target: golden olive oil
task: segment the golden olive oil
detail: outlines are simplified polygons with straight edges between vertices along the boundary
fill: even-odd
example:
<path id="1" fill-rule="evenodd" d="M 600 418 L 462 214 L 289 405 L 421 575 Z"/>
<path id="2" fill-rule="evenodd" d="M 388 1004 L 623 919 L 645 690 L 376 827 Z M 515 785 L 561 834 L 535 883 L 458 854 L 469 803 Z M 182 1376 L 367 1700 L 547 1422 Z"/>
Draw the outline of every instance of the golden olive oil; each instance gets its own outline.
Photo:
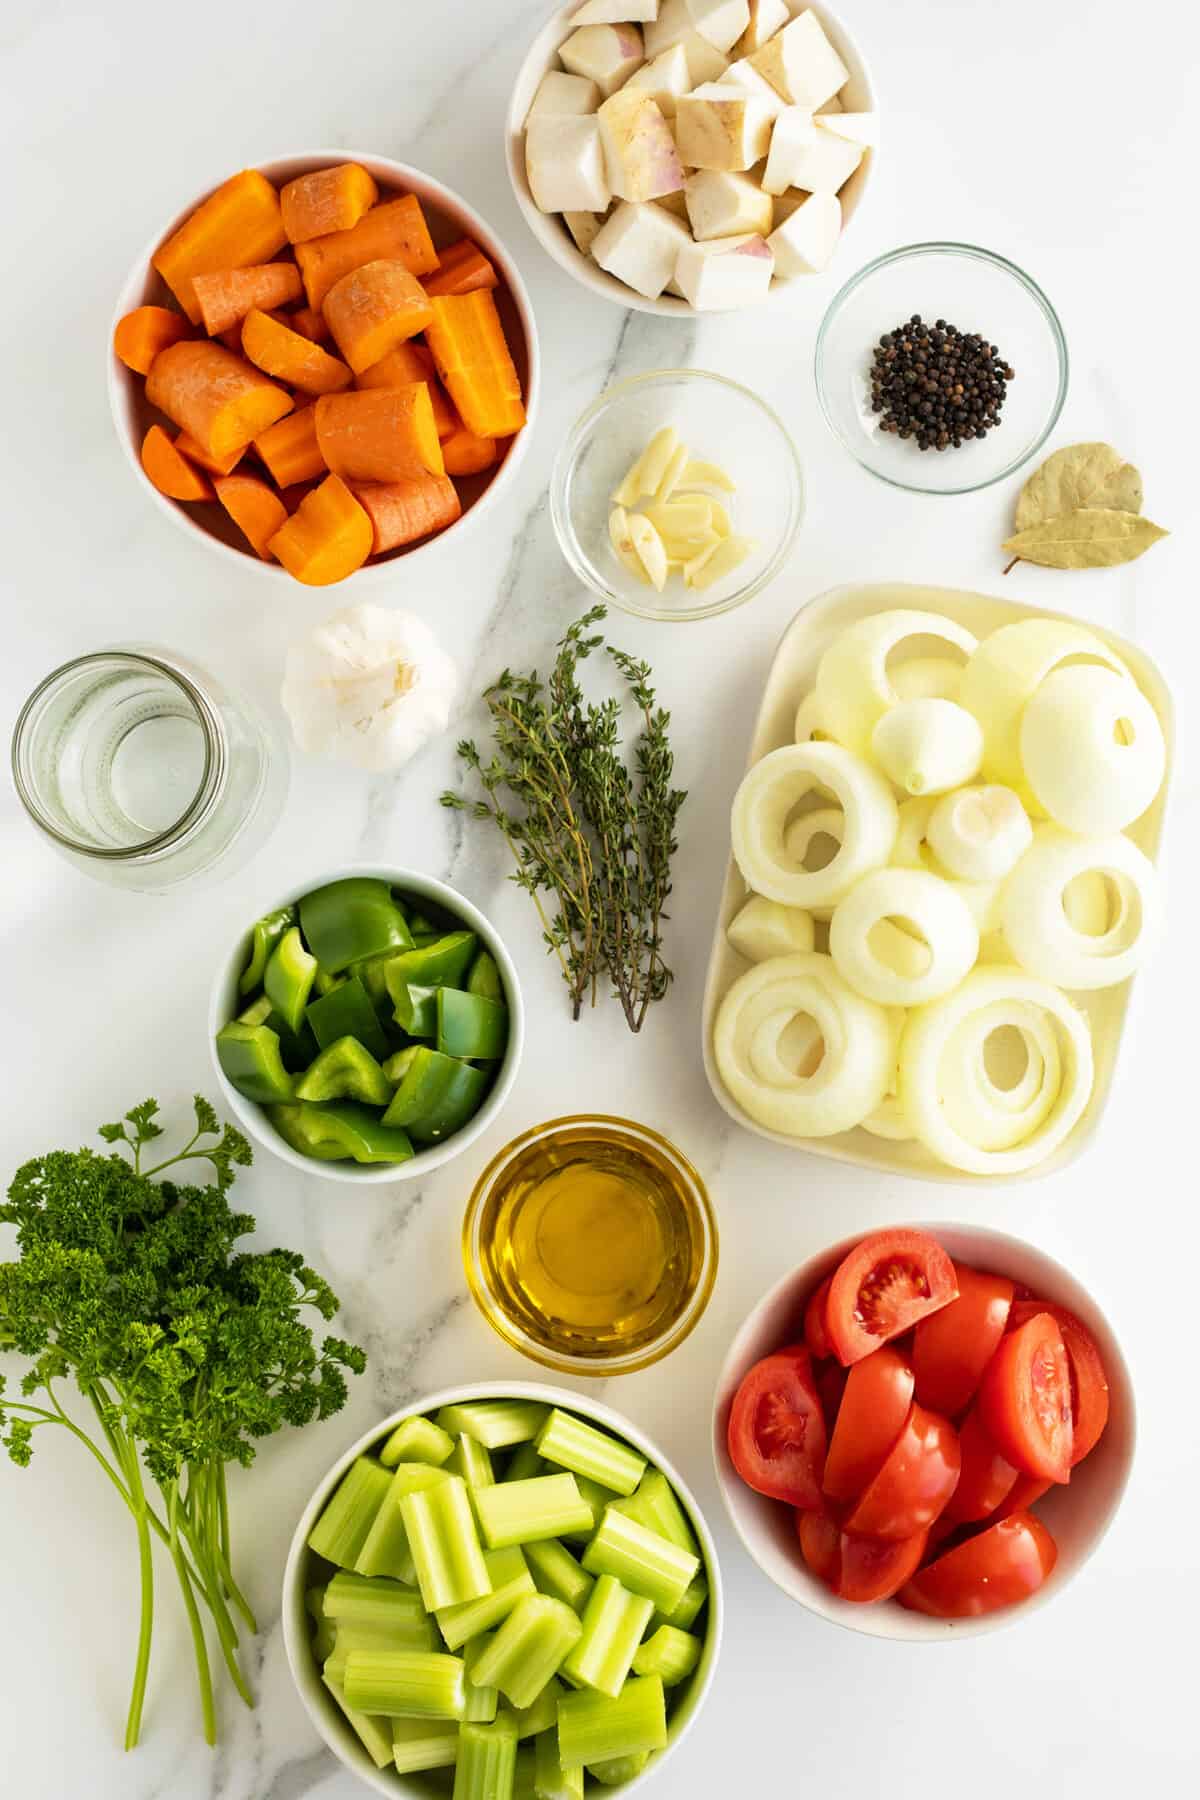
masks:
<path id="1" fill-rule="evenodd" d="M 585 1120 L 533 1137 L 500 1169 L 479 1217 L 477 1244 L 481 1272 L 496 1301 L 517 1328 L 548 1351 L 572 1357 L 623 1358 L 663 1337 L 687 1309 L 704 1274 L 705 1233 L 694 1176 L 658 1143 L 616 1121 Z"/>

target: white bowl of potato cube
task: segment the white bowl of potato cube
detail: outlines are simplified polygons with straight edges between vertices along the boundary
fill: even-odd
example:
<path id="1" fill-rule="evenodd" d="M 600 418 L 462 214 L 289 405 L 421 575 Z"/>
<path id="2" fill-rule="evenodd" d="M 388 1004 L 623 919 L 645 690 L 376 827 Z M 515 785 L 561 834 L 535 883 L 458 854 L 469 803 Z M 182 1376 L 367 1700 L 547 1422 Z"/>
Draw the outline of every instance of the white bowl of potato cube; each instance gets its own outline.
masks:
<path id="1" fill-rule="evenodd" d="M 514 194 L 534 234 L 557 263 L 590 290 L 630 308 L 669 316 L 732 310 L 785 295 L 796 279 L 826 271 L 869 183 L 879 140 L 876 95 L 866 63 L 845 27 L 828 7 L 799 0 L 570 0 L 540 30 L 516 79 L 507 124 L 508 161 Z"/>

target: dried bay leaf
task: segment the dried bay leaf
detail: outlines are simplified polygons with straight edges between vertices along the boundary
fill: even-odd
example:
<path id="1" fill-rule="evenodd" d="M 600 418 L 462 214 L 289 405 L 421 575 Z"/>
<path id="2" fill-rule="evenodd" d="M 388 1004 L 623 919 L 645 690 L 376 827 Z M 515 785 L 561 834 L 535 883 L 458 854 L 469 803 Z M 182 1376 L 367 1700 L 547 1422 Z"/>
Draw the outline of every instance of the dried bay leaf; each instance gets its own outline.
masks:
<path id="1" fill-rule="evenodd" d="M 1003 547 L 1013 558 L 1049 567 L 1076 570 L 1116 566 L 1134 560 L 1167 532 L 1135 512 L 1106 508 L 1080 507 L 1063 515 L 1038 522 L 1007 540 Z"/>
<path id="2" fill-rule="evenodd" d="M 1062 517 L 1083 508 L 1140 512 L 1142 503 L 1142 480 L 1135 466 L 1125 462 L 1117 451 L 1103 442 L 1089 442 L 1064 448 L 1051 455 L 1026 482 L 1017 501 L 1015 527 L 1018 535 L 1047 520 Z"/>

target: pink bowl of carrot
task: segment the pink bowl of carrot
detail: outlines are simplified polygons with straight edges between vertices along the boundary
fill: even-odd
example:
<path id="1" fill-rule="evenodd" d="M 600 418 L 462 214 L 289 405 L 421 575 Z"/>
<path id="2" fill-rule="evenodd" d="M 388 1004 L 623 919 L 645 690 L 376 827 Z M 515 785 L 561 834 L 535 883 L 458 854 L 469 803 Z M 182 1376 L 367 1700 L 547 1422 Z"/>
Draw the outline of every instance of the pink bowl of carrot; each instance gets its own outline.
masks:
<path id="1" fill-rule="evenodd" d="M 114 317 L 109 386 L 114 423 L 136 477 L 158 506 L 192 537 L 273 577 L 317 585 L 400 575 L 398 564 L 486 513 L 510 482 L 528 440 L 540 390 L 537 332 L 527 291 L 511 258 L 480 216 L 450 189 L 407 165 L 348 151 L 314 151 L 243 169 L 191 203 L 154 239 L 125 282 Z"/>

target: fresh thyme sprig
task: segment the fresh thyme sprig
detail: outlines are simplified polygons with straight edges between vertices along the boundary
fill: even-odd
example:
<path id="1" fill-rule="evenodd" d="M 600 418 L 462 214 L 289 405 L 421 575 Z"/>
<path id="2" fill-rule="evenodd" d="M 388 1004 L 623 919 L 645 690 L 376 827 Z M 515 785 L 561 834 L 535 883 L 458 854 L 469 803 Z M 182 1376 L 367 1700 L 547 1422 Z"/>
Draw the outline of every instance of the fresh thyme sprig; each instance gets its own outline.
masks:
<path id="1" fill-rule="evenodd" d="M 673 757 L 668 736 L 670 714 L 657 705 L 649 665 L 608 644 L 590 629 L 606 617 L 606 608 L 597 605 L 575 622 L 559 642 L 557 658 L 547 680 L 506 670 L 484 693 L 495 744 L 487 763 L 472 740 L 460 741 L 457 753 L 484 790 L 484 799 L 443 792 L 442 804 L 493 822 L 507 841 L 517 867 L 511 878 L 535 900 L 548 950 L 558 957 L 577 1020 L 586 1001 L 594 1006 L 602 980 L 607 976 L 631 1031 L 639 1032 L 650 1003 L 663 997 L 673 977 L 663 957 L 661 929 L 671 888 L 670 861 L 677 847 L 676 821 L 687 794 L 672 787 Z M 623 698 L 588 701 L 579 682 L 580 664 L 601 649 L 621 675 L 642 724 L 629 768 L 622 747 Z"/>

